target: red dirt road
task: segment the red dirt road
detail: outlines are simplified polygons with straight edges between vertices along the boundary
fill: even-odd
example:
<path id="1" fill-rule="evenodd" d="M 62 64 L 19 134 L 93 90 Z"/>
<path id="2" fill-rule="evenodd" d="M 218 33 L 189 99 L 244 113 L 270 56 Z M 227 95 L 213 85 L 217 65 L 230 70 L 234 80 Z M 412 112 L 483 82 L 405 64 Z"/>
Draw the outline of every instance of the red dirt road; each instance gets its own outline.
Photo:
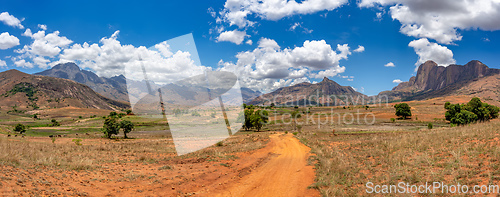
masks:
<path id="1" fill-rule="evenodd" d="M 241 179 L 228 184 L 225 188 L 214 191 L 213 196 L 319 196 L 319 191 L 306 188 L 313 183 L 315 175 L 313 167 L 307 165 L 307 160 L 310 154 L 310 148 L 301 143 L 291 134 L 284 135 L 280 134 L 270 136 L 271 140 L 267 147 L 262 150 L 273 155 L 268 161 L 258 167 L 249 174 Z"/>

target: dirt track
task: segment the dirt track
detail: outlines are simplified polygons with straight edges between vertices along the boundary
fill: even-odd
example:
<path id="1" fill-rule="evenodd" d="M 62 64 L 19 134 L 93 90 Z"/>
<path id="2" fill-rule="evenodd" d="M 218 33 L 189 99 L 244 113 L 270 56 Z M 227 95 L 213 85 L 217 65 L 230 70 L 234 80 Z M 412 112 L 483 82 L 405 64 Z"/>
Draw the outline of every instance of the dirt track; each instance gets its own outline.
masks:
<path id="1" fill-rule="evenodd" d="M 307 166 L 307 159 L 309 155 L 310 148 L 302 144 L 291 134 L 284 135 L 280 134 L 270 136 L 271 140 L 267 147 L 262 149 L 262 153 L 266 152 L 271 153 L 271 158 L 266 162 L 252 171 L 251 173 L 239 180 L 228 184 L 223 190 L 214 191 L 213 196 L 319 196 L 317 190 L 306 188 L 314 182 L 314 171 L 312 166 Z"/>

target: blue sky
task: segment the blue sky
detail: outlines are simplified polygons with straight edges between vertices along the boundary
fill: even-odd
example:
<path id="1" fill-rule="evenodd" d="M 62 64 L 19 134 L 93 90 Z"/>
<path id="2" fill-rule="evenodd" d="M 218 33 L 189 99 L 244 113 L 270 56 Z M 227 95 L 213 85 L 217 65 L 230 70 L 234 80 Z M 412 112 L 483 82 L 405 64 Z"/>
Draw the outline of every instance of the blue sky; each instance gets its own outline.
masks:
<path id="1" fill-rule="evenodd" d="M 101 76 L 119 75 L 120 65 L 134 61 L 135 56 L 125 57 L 123 53 L 140 53 L 150 58 L 141 46 L 149 48 L 170 39 L 192 33 L 202 66 L 214 70 L 230 70 L 239 75 L 241 85 L 266 92 L 285 86 L 307 81 L 318 82 L 325 76 L 341 84 L 350 86 L 367 95 L 375 95 L 396 85 L 397 80 L 406 81 L 415 73 L 416 66 L 426 60 L 433 60 L 444 66 L 453 63 L 462 65 L 472 60 L 479 60 L 492 68 L 500 68 L 498 59 L 500 39 L 500 3 L 496 0 L 459 1 L 447 0 L 436 2 L 429 0 L 416 1 L 392 0 L 304 0 L 297 3 L 283 1 L 281 5 L 251 0 L 207 1 L 123 1 L 119 3 L 108 1 L 47 1 L 5 1 L 0 8 L 0 71 L 16 69 L 29 73 L 39 72 L 59 62 L 76 61 L 80 66 L 94 71 Z M 170 61 L 179 64 L 176 71 L 188 75 L 190 70 L 197 70 L 200 65 L 181 60 Z M 163 54 L 162 58 L 190 58 L 176 53 L 178 43 L 167 43 L 172 53 Z M 80 46 L 79 50 L 68 50 L 75 45 Z M 44 35 L 32 36 L 40 31 L 44 31 Z M 26 33 L 28 28 L 32 32 L 31 37 Z M 383 66 L 392 62 L 394 67 Z M 151 62 L 156 62 L 151 54 Z M 47 36 L 56 31 L 60 33 Z"/>

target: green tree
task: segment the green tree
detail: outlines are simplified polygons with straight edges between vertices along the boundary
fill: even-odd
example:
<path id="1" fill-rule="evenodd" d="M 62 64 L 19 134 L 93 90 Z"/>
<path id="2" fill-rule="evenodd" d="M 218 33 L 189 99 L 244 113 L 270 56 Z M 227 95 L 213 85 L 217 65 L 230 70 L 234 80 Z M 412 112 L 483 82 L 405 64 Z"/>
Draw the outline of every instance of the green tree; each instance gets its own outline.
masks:
<path id="1" fill-rule="evenodd" d="M 262 127 L 266 124 L 268 123 L 268 118 L 269 116 L 267 111 L 265 110 L 258 110 L 250 116 L 252 125 L 257 129 L 258 133 Z"/>
<path id="2" fill-rule="evenodd" d="M 291 112 L 291 118 L 294 119 L 301 118 L 301 115 L 299 111 L 295 110 L 296 111 Z"/>
<path id="3" fill-rule="evenodd" d="M 102 131 L 106 137 L 110 139 L 112 135 L 117 135 L 119 131 L 120 127 L 120 125 L 117 120 L 117 117 L 115 116 L 110 116 L 105 119 Z"/>
<path id="4" fill-rule="evenodd" d="M 22 124 L 19 123 L 15 126 L 14 131 L 19 133 L 22 134 L 26 132 L 26 127 Z"/>
<path id="5" fill-rule="evenodd" d="M 115 111 L 111 112 L 110 113 L 108 117 L 116 117 L 118 115 L 117 112 L 113 112 Z"/>
<path id="6" fill-rule="evenodd" d="M 407 119 L 407 118 L 412 116 L 411 111 L 411 109 L 407 103 L 402 103 L 394 105 L 394 107 L 396 110 L 396 111 L 395 115 L 398 116 L 403 119 Z"/>
<path id="7" fill-rule="evenodd" d="M 124 138 L 128 138 L 127 135 L 127 133 L 130 133 L 134 127 L 134 124 L 130 121 L 126 120 L 122 120 L 119 125 L 122 130 L 123 128 Z"/>
<path id="8" fill-rule="evenodd" d="M 251 119 L 252 114 L 253 116 L 254 110 L 252 109 L 245 109 L 244 112 L 244 122 L 243 126 L 246 131 L 248 131 L 251 127 L 252 129 L 253 125 Z"/>
<path id="9" fill-rule="evenodd" d="M 449 121 L 456 116 L 456 114 L 460 113 L 462 106 L 459 104 L 451 104 L 450 102 L 446 102 L 445 105 L 445 109 L 447 109 L 447 111 L 445 113 L 445 119 Z"/>
<path id="10" fill-rule="evenodd" d="M 128 115 L 132 114 L 132 110 L 128 109 L 126 111 L 127 116 Z"/>
<path id="11" fill-rule="evenodd" d="M 52 119 L 51 122 L 51 126 L 60 126 L 60 124 L 59 121 L 58 123 L 56 119 Z"/>
<path id="12" fill-rule="evenodd" d="M 460 113 L 458 113 L 452 118 L 450 122 L 459 125 L 464 125 L 472 123 L 477 121 L 477 115 L 469 111 L 465 110 L 461 110 Z"/>
<path id="13" fill-rule="evenodd" d="M 484 121 L 488 121 L 498 117 L 499 109 L 498 107 L 484 103 L 478 98 L 474 97 L 466 104 L 453 104 L 446 102 L 444 107 L 448 110 L 445 112 L 445 116 L 446 120 L 450 121 L 450 123 L 458 125 L 463 125 L 473 123 L 479 121 L 483 122 Z"/>

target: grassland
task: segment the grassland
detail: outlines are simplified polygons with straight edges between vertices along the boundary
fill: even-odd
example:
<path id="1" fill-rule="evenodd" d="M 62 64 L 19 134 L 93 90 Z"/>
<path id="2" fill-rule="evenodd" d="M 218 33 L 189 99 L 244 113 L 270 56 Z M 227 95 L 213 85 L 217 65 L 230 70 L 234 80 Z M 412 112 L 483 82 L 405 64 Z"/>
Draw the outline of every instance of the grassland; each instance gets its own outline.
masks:
<path id="1" fill-rule="evenodd" d="M 401 181 L 413 184 L 440 181 L 450 184 L 486 185 L 499 184 L 500 178 L 500 132 L 500 120 L 452 128 L 444 119 L 444 101 L 465 102 L 471 98 L 452 97 L 409 102 L 413 116 L 408 120 L 390 120 L 395 118 L 393 104 L 343 107 L 321 107 L 277 108 L 270 109 L 270 124 L 266 125 L 261 132 L 250 131 L 246 132 L 241 131 L 220 143 L 196 152 L 176 157 L 174 144 L 162 121 L 157 119 L 146 119 L 134 116 L 123 117 L 138 125 L 129 136 L 133 139 L 103 139 L 100 130 L 103 118 L 109 111 L 66 112 L 53 110 L 40 120 L 34 119 L 28 114 L 15 115 L 0 111 L 0 154 L 0 186 L 7 189 L 0 189 L 0 195 L 20 194 L 35 195 L 104 195 L 108 194 L 141 195 L 147 194 L 188 196 L 200 191 L 212 190 L 247 174 L 254 168 L 263 164 L 271 155 L 255 158 L 248 158 L 252 153 L 266 146 L 271 133 L 293 133 L 301 142 L 310 147 L 314 156 L 309 158 L 310 164 L 315 166 L 316 174 L 315 183 L 309 187 L 319 190 L 322 196 L 354 196 L 367 195 L 365 184 L 371 182 L 381 185 L 396 184 Z M 30 125 L 25 137 L 6 137 L 16 123 Z M 357 119 L 345 121 L 342 117 L 375 117 L 367 123 Z M 62 125 L 57 127 L 48 126 L 51 118 L 56 118 Z M 301 117 L 294 121 L 289 115 L 294 111 L 300 111 Z M 47 135 L 63 135 L 53 141 Z M 429 122 L 434 126 L 428 130 Z M 73 139 L 81 139 L 78 143 Z"/>

